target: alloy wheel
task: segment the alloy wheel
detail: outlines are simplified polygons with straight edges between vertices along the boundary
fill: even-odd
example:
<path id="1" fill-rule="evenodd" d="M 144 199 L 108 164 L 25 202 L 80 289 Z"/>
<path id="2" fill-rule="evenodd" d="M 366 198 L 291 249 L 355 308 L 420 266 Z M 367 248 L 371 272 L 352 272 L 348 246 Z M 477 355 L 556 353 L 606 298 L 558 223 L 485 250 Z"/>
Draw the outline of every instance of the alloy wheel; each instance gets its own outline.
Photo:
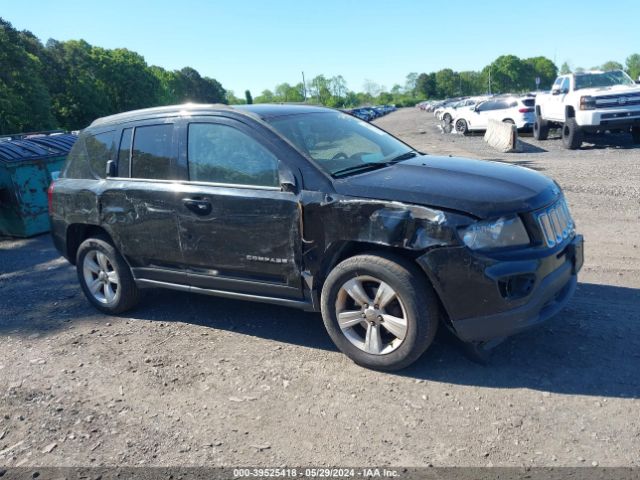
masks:
<path id="1" fill-rule="evenodd" d="M 92 296 L 99 302 L 103 304 L 111 304 L 115 302 L 119 295 L 119 288 L 120 280 L 118 274 L 108 256 L 101 252 L 96 250 L 92 250 L 85 255 L 83 263 L 83 275 L 87 287 Z"/>
<path id="2" fill-rule="evenodd" d="M 394 289 L 386 283 L 372 276 L 358 276 L 348 280 L 341 286 L 336 299 L 336 314 L 339 326 L 343 334 L 353 345 L 369 354 L 380 355 L 391 353 L 399 347 L 406 337 L 408 324 L 406 310 L 400 298 Z"/>

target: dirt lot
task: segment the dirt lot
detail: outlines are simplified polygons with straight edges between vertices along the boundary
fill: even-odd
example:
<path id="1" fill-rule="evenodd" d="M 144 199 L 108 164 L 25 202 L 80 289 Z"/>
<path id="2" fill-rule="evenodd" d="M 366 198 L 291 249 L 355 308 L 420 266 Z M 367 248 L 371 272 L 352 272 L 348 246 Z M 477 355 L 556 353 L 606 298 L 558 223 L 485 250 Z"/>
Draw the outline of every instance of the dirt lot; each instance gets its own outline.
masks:
<path id="1" fill-rule="evenodd" d="M 107 317 L 94 311 L 82 297 L 73 268 L 57 256 L 47 235 L 26 241 L 0 240 L 0 466 L 168 465 L 338 465 L 342 466 L 503 465 L 640 466 L 640 166 L 640 148 L 632 148 L 628 138 L 612 136 L 607 144 L 586 145 L 576 153 L 563 150 L 558 139 L 540 142 L 525 137 L 527 154 L 498 154 L 483 144 L 482 138 L 440 134 L 432 114 L 406 108 L 376 122 L 418 148 L 433 154 L 452 154 L 511 162 L 540 170 L 558 180 L 564 188 L 580 231 L 586 236 L 586 261 L 576 297 L 562 313 L 542 328 L 516 336 L 498 347 L 488 367 L 469 362 L 452 339 L 443 334 L 416 365 L 398 374 L 377 373 L 357 367 L 332 347 L 319 316 L 278 307 L 162 291 L 149 291 L 140 307 L 125 317 Z"/>

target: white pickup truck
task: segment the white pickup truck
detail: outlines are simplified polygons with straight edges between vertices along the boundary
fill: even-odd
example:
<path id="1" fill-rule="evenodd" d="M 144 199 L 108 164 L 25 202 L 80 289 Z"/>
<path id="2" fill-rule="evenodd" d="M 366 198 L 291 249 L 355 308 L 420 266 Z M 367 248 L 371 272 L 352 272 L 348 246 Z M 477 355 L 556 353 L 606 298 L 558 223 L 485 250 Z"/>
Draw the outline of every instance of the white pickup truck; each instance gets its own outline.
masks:
<path id="1" fill-rule="evenodd" d="M 631 132 L 635 144 L 640 143 L 640 85 L 636 85 L 626 73 L 620 70 L 577 73 L 559 76 L 554 83 L 550 93 L 541 93 L 536 96 L 535 108 L 534 137 L 539 140 L 545 140 L 551 127 L 560 127 L 564 146 L 570 149 L 577 149 L 582 145 L 583 133 L 601 133 L 607 131 L 624 131 Z"/>

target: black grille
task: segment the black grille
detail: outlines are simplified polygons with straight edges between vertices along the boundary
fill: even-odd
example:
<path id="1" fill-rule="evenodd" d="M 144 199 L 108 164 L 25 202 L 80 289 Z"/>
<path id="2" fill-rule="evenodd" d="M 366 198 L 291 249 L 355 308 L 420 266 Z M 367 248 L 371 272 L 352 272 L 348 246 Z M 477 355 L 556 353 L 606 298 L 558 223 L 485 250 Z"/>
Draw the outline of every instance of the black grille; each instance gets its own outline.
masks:
<path id="1" fill-rule="evenodd" d="M 596 97 L 595 103 L 598 108 L 621 107 L 640 105 L 640 94 L 636 93 L 628 94 L 612 95 Z"/>

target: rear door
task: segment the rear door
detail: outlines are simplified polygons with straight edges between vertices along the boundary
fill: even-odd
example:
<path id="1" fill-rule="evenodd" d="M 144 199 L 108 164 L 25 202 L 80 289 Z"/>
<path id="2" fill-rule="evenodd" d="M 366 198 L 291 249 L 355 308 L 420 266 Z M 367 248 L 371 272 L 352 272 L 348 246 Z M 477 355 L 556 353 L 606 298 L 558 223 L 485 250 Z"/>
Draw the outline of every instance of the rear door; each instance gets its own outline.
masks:
<path id="1" fill-rule="evenodd" d="M 221 117 L 186 120 L 183 129 L 182 142 L 188 173 L 188 181 L 182 186 L 178 217 L 184 260 L 191 285 L 202 288 L 218 289 L 248 294 L 258 294 L 288 298 L 302 298 L 299 263 L 301 254 L 300 212 L 297 193 L 280 190 L 279 170 L 289 168 L 279 160 L 277 151 L 266 135 L 238 120 Z"/>
<path id="2" fill-rule="evenodd" d="M 156 120 L 123 128 L 119 133 L 117 164 L 117 177 L 108 177 L 106 188 L 102 196 L 102 223 L 111 231 L 122 252 L 128 259 L 137 278 L 176 283 L 186 283 L 186 278 L 182 265 L 182 255 L 177 225 L 177 210 L 180 198 L 175 186 L 177 175 L 177 129 L 174 121 Z"/>
<path id="3" fill-rule="evenodd" d="M 486 129 L 488 124 L 488 120 L 496 107 L 496 101 L 487 101 L 478 105 L 476 109 L 471 110 L 470 119 L 469 123 L 474 130 L 479 130 Z"/>

